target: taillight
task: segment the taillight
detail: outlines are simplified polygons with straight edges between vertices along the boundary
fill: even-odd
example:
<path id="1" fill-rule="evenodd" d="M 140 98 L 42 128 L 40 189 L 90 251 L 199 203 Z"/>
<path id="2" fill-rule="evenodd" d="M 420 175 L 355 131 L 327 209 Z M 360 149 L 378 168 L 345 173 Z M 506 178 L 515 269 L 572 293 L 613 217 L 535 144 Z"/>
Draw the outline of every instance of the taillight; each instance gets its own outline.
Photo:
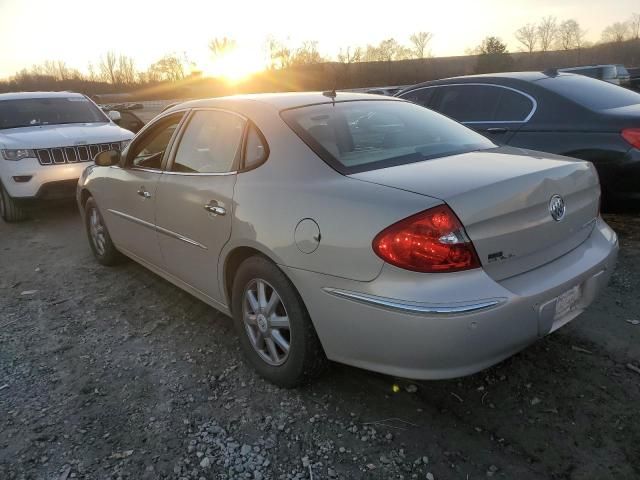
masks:
<path id="1" fill-rule="evenodd" d="M 398 267 L 409 270 L 428 273 L 461 271 L 480 267 L 480 263 L 474 247 L 468 238 L 460 221 L 451 209 L 446 205 L 440 205 L 407 218 L 390 226 L 378 234 L 373 241 L 373 248 L 376 254 L 387 262 Z"/>
<path id="2" fill-rule="evenodd" d="M 630 144 L 634 147 L 640 149 L 640 128 L 630 128 L 622 130 L 621 134 L 624 139 Z"/>

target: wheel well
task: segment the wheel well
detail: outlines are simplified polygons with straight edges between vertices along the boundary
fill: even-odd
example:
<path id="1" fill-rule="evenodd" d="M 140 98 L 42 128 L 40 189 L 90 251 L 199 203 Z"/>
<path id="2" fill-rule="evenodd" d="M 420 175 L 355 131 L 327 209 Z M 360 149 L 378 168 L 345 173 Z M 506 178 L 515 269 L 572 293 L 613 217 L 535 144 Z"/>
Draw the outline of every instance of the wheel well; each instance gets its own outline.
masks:
<path id="1" fill-rule="evenodd" d="M 91 198 L 91 194 L 87 189 L 83 189 L 81 193 L 80 200 L 81 198 L 81 205 L 83 209 L 86 204 L 86 203 L 90 196 Z"/>
<path id="2" fill-rule="evenodd" d="M 263 253 L 256 249 L 249 247 L 238 247 L 229 253 L 226 259 L 224 269 L 224 280 L 225 294 L 229 307 L 230 311 L 232 307 L 232 297 L 233 281 L 236 273 L 240 265 L 248 258 L 254 256 L 261 256 L 268 258 Z"/>

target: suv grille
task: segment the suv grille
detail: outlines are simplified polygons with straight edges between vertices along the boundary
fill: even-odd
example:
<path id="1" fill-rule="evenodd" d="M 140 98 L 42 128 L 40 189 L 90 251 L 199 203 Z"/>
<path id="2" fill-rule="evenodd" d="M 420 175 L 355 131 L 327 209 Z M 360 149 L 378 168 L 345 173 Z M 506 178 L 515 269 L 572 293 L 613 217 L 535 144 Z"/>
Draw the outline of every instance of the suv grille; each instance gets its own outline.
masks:
<path id="1" fill-rule="evenodd" d="M 120 151 L 120 143 L 105 143 L 103 144 L 84 145 L 78 146 L 41 149 L 36 149 L 36 155 L 41 165 L 51 165 L 92 161 L 95 155 L 102 151 L 112 150 L 116 150 Z"/>

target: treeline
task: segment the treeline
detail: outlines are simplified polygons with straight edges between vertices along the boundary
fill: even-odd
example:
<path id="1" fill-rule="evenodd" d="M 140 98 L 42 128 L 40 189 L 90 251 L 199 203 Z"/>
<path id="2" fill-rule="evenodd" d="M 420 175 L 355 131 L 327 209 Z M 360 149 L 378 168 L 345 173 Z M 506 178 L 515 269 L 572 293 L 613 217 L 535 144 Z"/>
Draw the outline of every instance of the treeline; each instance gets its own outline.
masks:
<path id="1" fill-rule="evenodd" d="M 634 14 L 627 21 L 615 23 L 603 29 L 599 43 L 587 42 L 587 33 L 575 19 L 561 20 L 549 16 L 520 27 L 513 34 L 519 45 L 519 52 L 509 52 L 506 43 L 496 37 L 487 37 L 476 47 L 468 50 L 466 56 L 448 57 L 432 57 L 430 46 L 433 35 L 427 31 L 413 33 L 404 44 L 391 37 L 373 45 L 343 47 L 334 59 L 322 57 L 316 41 L 307 41 L 295 46 L 270 37 L 265 44 L 268 64 L 266 69 L 232 85 L 222 79 L 204 78 L 185 52 L 164 55 L 145 70 L 137 70 L 133 57 L 109 52 L 82 72 L 69 66 L 63 61 L 50 61 L 21 71 L 6 81 L 0 81 L 0 91 L 68 90 L 82 92 L 90 95 L 128 92 L 137 99 L 198 97 L 247 92 L 336 89 L 388 85 L 401 85 L 450 76 L 516 70 L 541 70 L 549 68 L 601 63 L 620 63 L 630 66 L 640 66 L 640 14 Z M 209 47 L 214 61 L 232 53 L 237 47 L 235 40 L 224 37 L 211 40 Z"/>

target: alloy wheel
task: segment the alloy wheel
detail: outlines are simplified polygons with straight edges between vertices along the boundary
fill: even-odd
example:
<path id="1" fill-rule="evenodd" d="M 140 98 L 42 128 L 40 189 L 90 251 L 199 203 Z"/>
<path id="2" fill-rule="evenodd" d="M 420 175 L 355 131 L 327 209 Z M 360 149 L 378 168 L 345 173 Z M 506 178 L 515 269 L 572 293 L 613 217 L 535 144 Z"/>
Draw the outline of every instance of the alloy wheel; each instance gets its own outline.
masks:
<path id="1" fill-rule="evenodd" d="M 99 256 L 103 256 L 106 251 L 106 229 L 103 223 L 101 215 L 96 208 L 92 208 L 90 213 L 89 226 L 92 242 Z"/>
<path id="2" fill-rule="evenodd" d="M 243 296 L 243 304 L 242 313 L 246 333 L 253 348 L 263 361 L 272 366 L 278 366 L 285 363 L 289 355 L 291 339 L 291 329 L 288 315 L 282 299 L 276 290 L 267 281 L 260 279 L 253 279 L 245 288 Z"/>

